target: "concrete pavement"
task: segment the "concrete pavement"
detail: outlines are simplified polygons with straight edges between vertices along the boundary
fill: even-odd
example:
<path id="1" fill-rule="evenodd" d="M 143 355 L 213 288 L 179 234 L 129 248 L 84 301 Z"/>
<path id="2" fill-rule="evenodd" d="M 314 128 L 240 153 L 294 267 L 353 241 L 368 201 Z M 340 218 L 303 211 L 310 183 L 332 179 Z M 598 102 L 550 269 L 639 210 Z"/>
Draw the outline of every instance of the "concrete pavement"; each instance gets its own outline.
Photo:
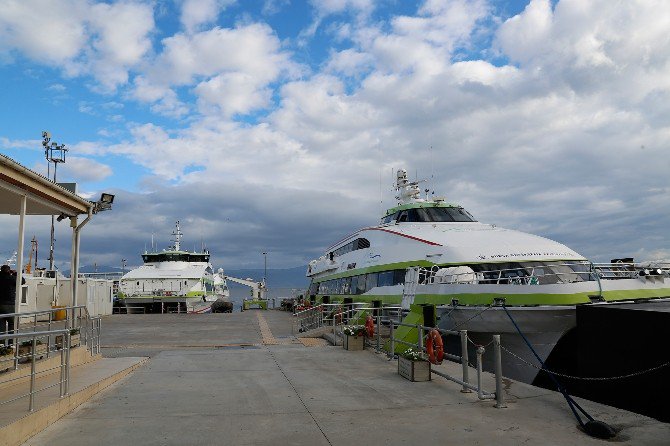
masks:
<path id="1" fill-rule="evenodd" d="M 103 320 L 103 354 L 113 356 L 136 356 L 141 353 L 151 356 L 149 363 L 31 439 L 28 445 L 115 445 L 128 443 L 154 445 L 266 444 L 281 445 L 422 444 L 426 442 L 516 445 L 520 443 L 550 445 L 605 443 L 582 434 L 561 396 L 557 393 L 510 381 L 506 382 L 508 409 L 495 409 L 492 401 L 478 401 L 474 393 L 460 393 L 460 386 L 436 376 L 431 382 L 411 383 L 396 374 L 396 363 L 370 351 L 350 352 L 338 347 L 305 347 L 291 336 L 290 315 L 279 311 L 250 311 L 223 315 L 114 315 Z M 593 415 L 621 430 L 615 443 L 642 445 L 669 444 L 670 426 L 639 415 L 580 400 Z M 443 368 L 457 371 L 460 366 L 445 364 Z M 491 377 L 487 376 L 487 388 L 493 389 Z"/>

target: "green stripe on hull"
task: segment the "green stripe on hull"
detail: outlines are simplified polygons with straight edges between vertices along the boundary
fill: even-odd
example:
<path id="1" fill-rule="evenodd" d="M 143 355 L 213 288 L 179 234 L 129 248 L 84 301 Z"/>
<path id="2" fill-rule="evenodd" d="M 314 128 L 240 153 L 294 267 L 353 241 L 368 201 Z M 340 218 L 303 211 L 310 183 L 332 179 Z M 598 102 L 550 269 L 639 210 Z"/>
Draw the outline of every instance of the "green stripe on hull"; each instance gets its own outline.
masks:
<path id="1" fill-rule="evenodd" d="M 483 293 L 475 294 L 463 293 L 444 295 L 446 294 L 416 294 L 413 304 L 420 304 L 446 305 L 451 304 L 452 299 L 457 299 L 460 305 L 485 305 L 492 304 L 495 298 L 505 297 L 506 304 L 523 306 L 536 305 L 577 305 L 591 302 L 590 296 L 599 296 L 598 291 L 569 294 L 552 294 L 544 293 L 522 294 L 496 293 Z M 602 295 L 606 301 L 611 302 L 640 299 L 661 298 L 670 298 L 670 288 L 657 289 L 615 290 L 603 291 Z M 341 303 L 345 297 L 353 298 L 355 302 L 371 302 L 375 300 L 380 300 L 385 304 L 401 304 L 403 295 L 376 295 L 366 294 L 364 295 L 330 295 L 331 301 Z M 317 297 L 321 299 L 321 294 Z"/>

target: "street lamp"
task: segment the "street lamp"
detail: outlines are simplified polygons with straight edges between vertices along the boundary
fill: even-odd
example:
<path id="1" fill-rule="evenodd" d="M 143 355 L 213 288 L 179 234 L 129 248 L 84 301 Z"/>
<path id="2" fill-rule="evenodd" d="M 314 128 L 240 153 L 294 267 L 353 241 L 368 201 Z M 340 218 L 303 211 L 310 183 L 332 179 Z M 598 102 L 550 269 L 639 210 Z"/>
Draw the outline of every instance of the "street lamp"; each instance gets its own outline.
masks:
<path id="1" fill-rule="evenodd" d="M 122 259 L 121 261 L 122 267 L 122 276 L 125 275 L 125 269 L 127 260 L 126 259 Z"/>
<path id="2" fill-rule="evenodd" d="M 262 254 L 264 255 L 264 272 L 263 281 L 264 285 L 266 283 L 267 273 L 267 252 L 263 252 Z"/>
<path id="3" fill-rule="evenodd" d="M 57 164 L 65 162 L 65 154 L 68 150 L 64 144 L 58 144 L 55 142 L 51 142 L 51 134 L 47 131 L 43 131 L 42 134 L 43 139 L 42 144 L 45 151 L 45 157 L 47 161 L 47 168 L 48 166 L 47 176 L 50 180 L 50 163 L 54 163 L 54 171 L 53 182 L 56 183 L 57 175 Z M 51 219 L 50 253 L 49 256 L 49 270 L 54 270 L 54 246 L 55 242 L 54 225 L 54 217 L 52 214 Z"/>

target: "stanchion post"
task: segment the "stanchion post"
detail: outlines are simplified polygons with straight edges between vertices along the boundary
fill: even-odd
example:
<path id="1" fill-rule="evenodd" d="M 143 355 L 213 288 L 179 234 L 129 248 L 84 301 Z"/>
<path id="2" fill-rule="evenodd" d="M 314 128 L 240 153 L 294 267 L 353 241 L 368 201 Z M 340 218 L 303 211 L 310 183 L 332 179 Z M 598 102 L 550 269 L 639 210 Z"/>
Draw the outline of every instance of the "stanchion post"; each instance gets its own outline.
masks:
<path id="1" fill-rule="evenodd" d="M 34 407 L 35 382 L 36 368 L 36 350 L 37 340 L 35 336 L 33 336 L 32 343 L 31 371 L 30 386 L 29 407 L 29 411 L 33 413 Z"/>
<path id="2" fill-rule="evenodd" d="M 418 324 L 417 325 L 418 337 L 418 342 L 417 340 L 419 352 L 420 351 L 423 351 L 423 329 L 422 325 Z"/>
<path id="3" fill-rule="evenodd" d="M 380 346 L 381 342 L 381 315 L 379 312 L 377 315 L 377 331 L 376 348 L 376 352 L 379 353 L 381 348 Z"/>
<path id="4" fill-rule="evenodd" d="M 476 351 L 477 357 L 477 390 L 479 400 L 483 399 L 482 381 L 482 356 L 485 350 L 482 346 L 478 346 Z"/>
<path id="5" fill-rule="evenodd" d="M 500 335 L 493 335 L 494 349 L 495 370 L 496 388 L 496 401 L 495 408 L 503 408 L 507 407 L 504 402 L 502 381 L 501 348 L 501 344 Z"/>
<path id="6" fill-rule="evenodd" d="M 390 341 L 389 358 L 391 359 L 394 357 L 395 353 L 395 349 L 394 328 L 394 322 L 392 319 L 390 322 Z"/>
<path id="7" fill-rule="evenodd" d="M 461 354 L 462 372 L 464 385 L 461 390 L 462 393 L 471 393 L 471 389 L 469 389 L 464 383 L 469 383 L 469 360 L 467 340 L 467 330 L 460 330 L 461 350 Z"/>

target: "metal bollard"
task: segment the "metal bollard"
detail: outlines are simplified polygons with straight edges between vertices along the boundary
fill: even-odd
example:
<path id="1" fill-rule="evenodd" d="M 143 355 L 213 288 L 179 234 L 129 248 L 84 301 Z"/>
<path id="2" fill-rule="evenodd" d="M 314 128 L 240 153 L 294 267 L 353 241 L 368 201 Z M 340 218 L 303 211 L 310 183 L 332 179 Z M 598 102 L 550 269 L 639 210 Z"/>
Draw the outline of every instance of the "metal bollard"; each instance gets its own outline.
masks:
<path id="1" fill-rule="evenodd" d="M 502 378 L 501 351 L 501 344 L 500 335 L 493 335 L 494 349 L 495 370 L 496 388 L 496 401 L 495 408 L 505 408 L 507 407 L 504 401 L 503 393 Z"/>
<path id="2" fill-rule="evenodd" d="M 485 350 L 482 346 L 478 346 L 476 351 L 477 357 L 477 390 L 479 399 L 484 399 L 481 380 L 482 378 L 482 356 Z"/>
<path id="3" fill-rule="evenodd" d="M 461 348 L 461 357 L 463 380 L 464 384 L 460 392 L 465 393 L 471 393 L 472 391 L 464 383 L 469 383 L 469 360 L 467 340 L 467 330 L 460 330 Z"/>

